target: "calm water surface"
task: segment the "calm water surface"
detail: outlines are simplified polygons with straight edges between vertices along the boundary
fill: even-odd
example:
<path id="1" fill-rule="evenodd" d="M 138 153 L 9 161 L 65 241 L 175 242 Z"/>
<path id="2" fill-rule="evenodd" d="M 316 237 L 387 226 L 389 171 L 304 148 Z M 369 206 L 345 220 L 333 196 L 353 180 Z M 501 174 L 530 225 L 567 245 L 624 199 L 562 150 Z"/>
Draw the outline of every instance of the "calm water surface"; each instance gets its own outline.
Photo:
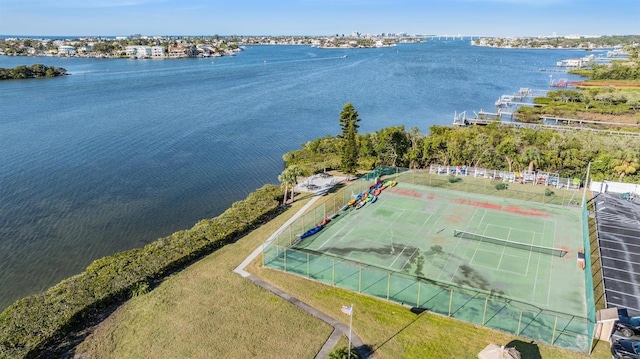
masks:
<path id="1" fill-rule="evenodd" d="M 148 60 L 0 57 L 0 67 L 8 68 L 23 64 L 39 63 L 64 67 L 73 75 L 60 78 L 0 82 L 0 310 L 18 298 L 39 292 L 67 277 L 79 273 L 94 259 L 143 245 L 175 231 L 191 227 L 197 220 L 216 216 L 234 202 L 266 183 L 277 183 L 277 176 L 283 169 L 282 154 L 313 138 L 339 133 L 338 116 L 345 102 L 352 102 L 362 118 L 361 133 L 395 125 L 420 128 L 425 133 L 432 124 L 451 124 L 454 111 L 494 110 L 493 105 L 500 95 L 514 93 L 521 87 L 548 89 L 549 74 L 538 69 L 553 67 L 559 59 L 584 56 L 582 51 L 498 49 L 471 47 L 467 41 L 449 40 L 379 49 L 333 50 L 296 46 L 251 46 L 236 56 L 214 59 Z"/>

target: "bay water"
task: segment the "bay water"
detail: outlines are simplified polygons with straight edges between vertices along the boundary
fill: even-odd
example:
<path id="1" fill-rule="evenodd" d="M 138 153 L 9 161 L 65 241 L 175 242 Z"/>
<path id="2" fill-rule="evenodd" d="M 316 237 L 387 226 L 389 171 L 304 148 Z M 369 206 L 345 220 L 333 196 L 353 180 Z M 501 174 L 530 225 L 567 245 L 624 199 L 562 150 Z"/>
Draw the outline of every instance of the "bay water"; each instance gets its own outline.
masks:
<path id="1" fill-rule="evenodd" d="M 418 128 L 426 133 L 431 125 L 450 125 L 455 112 L 484 110 L 495 112 L 494 103 L 500 95 L 516 93 L 520 87 L 549 90 L 550 73 L 539 70 L 552 68 L 559 59 L 585 56 L 585 51 L 569 50 L 497 49 L 470 46 L 469 40 L 435 39 L 420 43 L 373 49 L 322 49 L 305 46 L 250 46 L 234 57 L 169 60 L 146 60 L 0 56 L 0 68 L 39 63 L 67 68 L 70 76 L 48 79 L 0 81 L 0 310 L 21 297 L 42 291 L 63 279 L 81 272 L 94 259 L 143 245 L 178 230 L 189 228 L 200 219 L 214 217 L 264 183 L 277 183 L 277 176 L 283 169 L 282 155 L 311 139 L 339 133 L 338 115 L 345 103 L 352 102 L 361 117 L 361 134 L 396 125 Z M 554 73 L 555 77 L 576 78 Z"/>

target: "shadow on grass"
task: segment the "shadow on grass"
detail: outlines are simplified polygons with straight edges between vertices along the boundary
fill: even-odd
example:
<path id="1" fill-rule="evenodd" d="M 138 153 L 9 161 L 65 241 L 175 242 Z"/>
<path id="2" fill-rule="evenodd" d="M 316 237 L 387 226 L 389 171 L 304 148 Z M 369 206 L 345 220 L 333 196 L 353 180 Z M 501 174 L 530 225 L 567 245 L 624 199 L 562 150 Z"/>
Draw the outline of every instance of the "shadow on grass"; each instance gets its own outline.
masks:
<path id="1" fill-rule="evenodd" d="M 412 307 L 410 310 L 412 313 L 417 314 L 416 317 L 388 338 L 383 342 L 378 345 L 373 347 L 371 352 L 373 353 L 382 347 L 408 328 L 417 321 L 420 317 L 422 313 L 427 312 L 427 309 L 415 307 Z"/>

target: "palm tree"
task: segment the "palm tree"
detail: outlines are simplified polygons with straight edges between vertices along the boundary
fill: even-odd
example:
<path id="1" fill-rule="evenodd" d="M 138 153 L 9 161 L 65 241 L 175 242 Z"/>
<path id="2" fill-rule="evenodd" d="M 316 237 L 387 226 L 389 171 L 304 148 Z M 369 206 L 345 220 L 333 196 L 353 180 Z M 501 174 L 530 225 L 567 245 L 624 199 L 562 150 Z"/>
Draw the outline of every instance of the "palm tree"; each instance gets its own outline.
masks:
<path id="1" fill-rule="evenodd" d="M 290 172 L 285 168 L 282 173 L 278 176 L 278 180 L 281 182 L 281 186 L 284 187 L 284 192 L 283 201 L 282 205 L 284 206 L 287 202 L 288 188 L 291 182 L 290 177 Z"/>
<path id="2" fill-rule="evenodd" d="M 528 146 L 524 151 L 521 156 L 523 164 L 528 162 L 528 172 L 533 172 L 535 167 L 540 165 L 542 157 L 538 148 L 534 146 Z"/>
<path id="3" fill-rule="evenodd" d="M 297 177 L 302 175 L 303 173 L 302 169 L 295 165 L 285 168 L 282 173 L 278 176 L 278 180 L 282 183 L 281 184 L 284 188 L 284 192 L 283 205 L 285 205 L 287 201 L 287 197 L 289 186 L 291 186 L 291 199 L 293 202 L 294 194 L 294 189 L 297 182 Z"/>
<path id="4" fill-rule="evenodd" d="M 624 176 L 628 174 L 632 174 L 636 172 L 640 167 L 640 162 L 636 153 L 631 150 L 627 150 L 617 154 L 616 158 L 610 161 L 609 166 L 619 175 L 620 181 L 623 181 Z"/>
<path id="5" fill-rule="evenodd" d="M 294 192 L 295 186 L 297 183 L 297 179 L 298 177 L 303 175 L 304 173 L 302 169 L 296 165 L 293 165 L 288 167 L 289 173 L 290 173 L 291 185 L 291 200 L 293 203 L 294 199 Z"/>

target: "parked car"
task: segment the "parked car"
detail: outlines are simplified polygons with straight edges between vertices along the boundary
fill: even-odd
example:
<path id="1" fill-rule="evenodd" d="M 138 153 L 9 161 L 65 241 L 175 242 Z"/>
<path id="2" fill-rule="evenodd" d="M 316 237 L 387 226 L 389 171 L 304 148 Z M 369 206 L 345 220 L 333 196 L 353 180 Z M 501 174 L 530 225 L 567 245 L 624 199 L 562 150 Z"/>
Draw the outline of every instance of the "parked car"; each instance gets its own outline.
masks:
<path id="1" fill-rule="evenodd" d="M 619 320 L 615 324 L 615 329 L 622 335 L 626 337 L 631 337 L 635 335 L 640 335 L 640 317 L 630 317 L 628 314 L 627 309 L 619 309 L 618 312 Z"/>
<path id="2" fill-rule="evenodd" d="M 640 341 L 635 341 L 623 339 L 620 339 L 613 342 L 611 348 L 611 354 L 614 359 L 640 359 Z"/>

